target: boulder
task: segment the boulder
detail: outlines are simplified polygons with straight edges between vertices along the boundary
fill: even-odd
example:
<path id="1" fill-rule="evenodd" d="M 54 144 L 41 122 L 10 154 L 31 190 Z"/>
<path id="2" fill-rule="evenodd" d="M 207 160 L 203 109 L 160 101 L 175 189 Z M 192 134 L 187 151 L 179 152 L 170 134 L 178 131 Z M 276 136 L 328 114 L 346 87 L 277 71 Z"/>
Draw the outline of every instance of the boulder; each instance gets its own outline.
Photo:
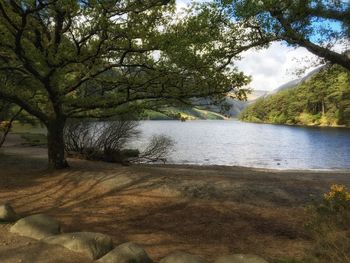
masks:
<path id="1" fill-rule="evenodd" d="M 152 261 L 148 256 L 144 249 L 142 248 L 138 245 L 134 243 L 129 242 L 120 245 L 108 253 L 97 261 L 97 262 L 102 263 L 152 263 Z"/>
<path id="2" fill-rule="evenodd" d="M 12 207 L 9 203 L 4 203 L 6 204 L 0 205 L 0 221 L 11 222 L 16 221 L 19 217 Z"/>
<path id="3" fill-rule="evenodd" d="M 100 233 L 84 232 L 77 232 L 73 233 L 66 233 L 54 236 L 48 237 L 42 240 L 44 242 L 49 244 L 53 244 L 60 245 L 70 250 L 84 254 L 95 260 L 103 256 L 107 253 L 113 249 L 113 244 L 112 239 L 108 236 Z"/>
<path id="4" fill-rule="evenodd" d="M 167 256 L 160 261 L 160 263 L 208 263 L 203 259 L 201 258 L 187 253 L 181 252 L 176 252 Z"/>
<path id="5" fill-rule="evenodd" d="M 26 217 L 19 220 L 10 228 L 10 232 L 18 234 L 24 236 L 39 240 L 50 236 L 55 235 L 60 233 L 60 226 L 58 222 L 50 217 L 46 215 L 42 214 L 38 214 Z"/>
<path id="6" fill-rule="evenodd" d="M 234 254 L 230 255 L 222 256 L 216 259 L 214 263 L 268 263 L 267 261 L 260 257 L 255 255 L 247 254 Z"/>

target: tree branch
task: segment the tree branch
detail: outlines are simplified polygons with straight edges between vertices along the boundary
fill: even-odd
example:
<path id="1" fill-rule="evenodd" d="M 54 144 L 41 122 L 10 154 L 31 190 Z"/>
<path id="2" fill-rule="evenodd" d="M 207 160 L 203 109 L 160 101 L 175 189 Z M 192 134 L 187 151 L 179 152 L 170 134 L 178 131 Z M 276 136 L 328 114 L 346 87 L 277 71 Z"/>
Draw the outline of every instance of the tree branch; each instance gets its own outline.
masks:
<path id="1" fill-rule="evenodd" d="M 297 44 L 304 47 L 312 53 L 316 55 L 338 64 L 349 70 L 350 70 L 350 59 L 345 55 L 340 54 L 331 50 L 315 44 L 297 32 L 291 27 L 290 22 L 284 18 L 282 13 L 271 13 L 278 20 L 285 31 L 285 33 L 281 35 L 281 38 L 289 43 L 293 44 Z"/>
<path id="2" fill-rule="evenodd" d="M 40 111 L 41 110 L 36 109 L 25 100 L 18 97 L 18 96 L 10 94 L 6 94 L 6 93 L 0 90 L 0 99 L 17 104 L 19 106 L 29 113 L 35 116 L 39 119 L 44 122 L 47 122 L 48 119 L 46 115 Z"/>

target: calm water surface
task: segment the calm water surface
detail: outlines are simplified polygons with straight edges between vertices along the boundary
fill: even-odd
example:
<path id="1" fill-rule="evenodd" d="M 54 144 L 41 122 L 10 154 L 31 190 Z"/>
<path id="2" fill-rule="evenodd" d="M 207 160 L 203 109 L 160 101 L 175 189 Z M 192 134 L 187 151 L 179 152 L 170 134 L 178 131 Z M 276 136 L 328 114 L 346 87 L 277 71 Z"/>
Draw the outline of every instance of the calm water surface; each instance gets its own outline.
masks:
<path id="1" fill-rule="evenodd" d="M 233 165 L 251 167 L 287 169 L 350 169 L 350 129 L 296 127 L 277 125 L 247 123 L 232 120 L 228 121 L 189 121 L 185 122 L 175 121 L 141 121 L 142 136 L 137 143 L 140 147 L 154 134 L 165 134 L 173 138 L 176 142 L 175 148 L 168 158 L 168 163 L 183 164 L 216 165 Z"/>

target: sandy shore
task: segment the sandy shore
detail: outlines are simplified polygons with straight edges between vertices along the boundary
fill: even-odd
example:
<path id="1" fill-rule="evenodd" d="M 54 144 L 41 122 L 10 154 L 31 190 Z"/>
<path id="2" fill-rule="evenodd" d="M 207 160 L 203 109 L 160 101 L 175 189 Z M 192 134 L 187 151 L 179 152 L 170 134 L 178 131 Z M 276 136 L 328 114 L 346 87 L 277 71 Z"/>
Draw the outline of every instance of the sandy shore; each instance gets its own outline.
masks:
<path id="1" fill-rule="evenodd" d="M 186 251 L 203 257 L 208 260 L 212 260 L 221 255 L 231 253 L 252 253 L 262 256 L 271 261 L 282 258 L 302 258 L 312 241 L 303 226 L 307 217 L 305 206 L 328 190 L 333 183 L 345 184 L 350 188 L 350 172 L 314 171 L 281 171 L 232 167 L 169 165 L 144 165 L 122 166 L 114 164 L 79 160 L 69 160 L 72 167 L 67 170 L 53 172 L 45 170 L 46 160 L 46 150 L 39 148 L 22 147 L 12 140 L 0 151 L 0 202 L 9 201 L 17 211 L 23 215 L 38 213 L 46 213 L 58 219 L 63 224 L 63 231 L 95 231 L 111 235 L 116 245 L 131 240 L 142 245 L 153 259 L 157 261 L 174 250 Z M 27 262 L 35 253 L 37 262 L 81 262 L 82 255 L 64 257 L 50 257 L 48 255 L 71 253 L 64 249 L 46 245 L 13 235 L 8 233 L 9 225 L 0 225 L 0 258 L 6 258 L 5 262 Z M 43 249 L 49 253 L 41 253 Z"/>

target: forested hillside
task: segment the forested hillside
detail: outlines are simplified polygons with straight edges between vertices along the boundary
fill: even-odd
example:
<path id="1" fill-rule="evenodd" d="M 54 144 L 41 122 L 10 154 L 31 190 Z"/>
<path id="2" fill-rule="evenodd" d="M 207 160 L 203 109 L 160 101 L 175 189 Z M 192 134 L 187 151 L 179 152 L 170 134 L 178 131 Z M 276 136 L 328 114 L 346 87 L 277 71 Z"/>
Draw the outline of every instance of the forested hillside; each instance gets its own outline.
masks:
<path id="1" fill-rule="evenodd" d="M 247 107 L 240 115 L 240 119 L 245 121 L 284 124 L 308 125 L 323 126 L 350 126 L 350 72 L 339 66 L 335 65 L 328 65 L 323 68 L 317 73 L 307 80 L 299 84 L 295 87 L 283 90 L 267 97 L 259 99 L 253 104 Z"/>
<path id="2" fill-rule="evenodd" d="M 247 100 L 245 101 L 239 100 L 232 98 L 229 93 L 220 103 L 210 100 L 212 99 L 199 98 L 195 100 L 192 100 L 194 106 L 172 107 L 171 106 L 167 107 L 159 108 L 155 111 L 151 110 L 146 110 L 140 117 L 145 120 L 163 120 L 178 119 L 195 120 L 199 119 L 214 120 L 220 120 L 228 118 L 237 118 L 242 111 L 251 103 L 252 103 L 262 96 L 264 96 L 269 92 L 262 90 L 251 90 L 247 95 Z"/>

